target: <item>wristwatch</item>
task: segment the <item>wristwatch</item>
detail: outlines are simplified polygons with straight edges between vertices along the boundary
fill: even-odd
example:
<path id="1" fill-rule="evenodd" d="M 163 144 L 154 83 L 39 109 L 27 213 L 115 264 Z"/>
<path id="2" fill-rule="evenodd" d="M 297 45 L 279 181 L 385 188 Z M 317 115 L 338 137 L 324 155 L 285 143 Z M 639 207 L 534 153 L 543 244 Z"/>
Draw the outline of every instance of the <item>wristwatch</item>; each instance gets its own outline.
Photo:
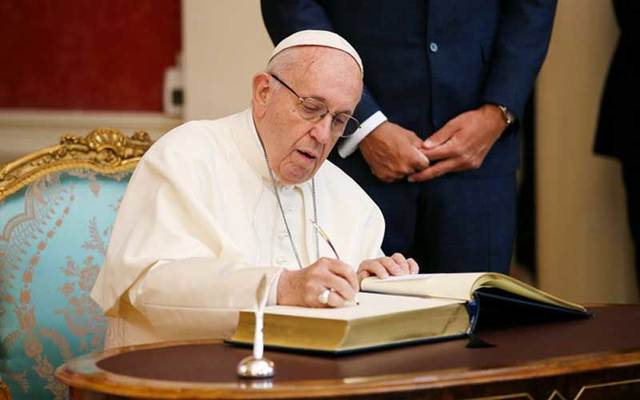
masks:
<path id="1" fill-rule="evenodd" d="M 498 107 L 502 114 L 502 116 L 507 125 L 508 126 L 512 125 L 515 120 L 515 118 L 514 114 L 510 112 L 510 111 L 506 106 L 497 104 L 495 105 Z"/>

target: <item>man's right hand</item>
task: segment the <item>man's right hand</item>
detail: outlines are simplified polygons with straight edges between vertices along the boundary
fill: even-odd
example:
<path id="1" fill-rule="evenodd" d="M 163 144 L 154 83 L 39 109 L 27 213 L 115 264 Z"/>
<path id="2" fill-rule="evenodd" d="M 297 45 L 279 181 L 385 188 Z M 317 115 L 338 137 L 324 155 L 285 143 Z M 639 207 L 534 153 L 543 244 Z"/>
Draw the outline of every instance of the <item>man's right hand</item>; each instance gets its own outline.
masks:
<path id="1" fill-rule="evenodd" d="M 343 307 L 346 301 L 353 301 L 359 289 L 359 283 L 356 273 L 352 267 L 338 260 L 324 257 L 307 267 L 300 270 L 284 270 L 280 276 L 277 291 L 277 304 L 310 307 Z M 326 289 L 331 291 L 327 304 L 320 303 L 319 296 Z"/>
<path id="2" fill-rule="evenodd" d="M 367 162 L 374 176 L 385 182 L 391 182 L 405 177 L 410 174 L 423 170 L 429 166 L 429 159 L 419 150 L 423 141 L 413 132 L 388 121 L 381 124 L 366 136 L 359 144 L 360 151 Z"/>

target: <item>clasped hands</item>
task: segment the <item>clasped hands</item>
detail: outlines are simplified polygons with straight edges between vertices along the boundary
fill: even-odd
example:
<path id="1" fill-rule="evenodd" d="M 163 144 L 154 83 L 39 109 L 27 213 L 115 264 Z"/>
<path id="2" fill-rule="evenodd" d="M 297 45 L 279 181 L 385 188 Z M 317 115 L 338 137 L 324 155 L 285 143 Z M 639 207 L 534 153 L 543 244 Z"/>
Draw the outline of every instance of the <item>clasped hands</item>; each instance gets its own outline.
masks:
<path id="1" fill-rule="evenodd" d="M 479 168 L 488 152 L 507 126 L 498 107 L 491 104 L 486 104 L 477 109 L 463 113 L 450 120 L 441 128 L 424 141 L 419 138 L 416 133 L 391 122 L 385 122 L 375 129 L 360 142 L 359 148 L 374 176 L 385 182 L 391 182 L 401 179 L 406 179 L 410 182 L 421 182 L 452 172 Z"/>
<path id="2" fill-rule="evenodd" d="M 363 261 L 360 265 L 357 272 L 349 265 L 337 259 L 323 257 L 307 267 L 300 270 L 283 271 L 278 283 L 277 294 L 277 304 L 282 305 L 292 305 L 310 307 L 342 307 L 347 302 L 352 302 L 359 290 L 361 280 L 372 275 L 381 278 L 418 273 L 419 268 L 416 262 L 410 258 L 406 259 L 402 254 L 396 253 L 389 257 L 382 257 Z M 320 294 L 326 290 L 330 291 L 326 303 L 321 302 Z"/>

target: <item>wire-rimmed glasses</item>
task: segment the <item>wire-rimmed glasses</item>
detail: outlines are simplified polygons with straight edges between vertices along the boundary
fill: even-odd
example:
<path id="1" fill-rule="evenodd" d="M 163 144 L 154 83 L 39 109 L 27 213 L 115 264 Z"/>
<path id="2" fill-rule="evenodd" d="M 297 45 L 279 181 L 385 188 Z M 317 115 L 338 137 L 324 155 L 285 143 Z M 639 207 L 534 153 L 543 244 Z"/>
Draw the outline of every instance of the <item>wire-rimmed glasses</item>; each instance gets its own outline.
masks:
<path id="1" fill-rule="evenodd" d="M 319 121 L 328 114 L 332 116 L 331 123 L 331 131 L 334 136 L 341 137 L 350 137 L 360 126 L 360 122 L 355 118 L 349 114 L 345 113 L 337 113 L 330 111 L 327 105 L 322 101 L 316 98 L 310 97 L 301 97 L 296 91 L 274 74 L 270 73 L 271 76 L 297 97 L 299 101 L 298 108 L 299 113 L 302 118 L 309 121 L 315 122 Z"/>

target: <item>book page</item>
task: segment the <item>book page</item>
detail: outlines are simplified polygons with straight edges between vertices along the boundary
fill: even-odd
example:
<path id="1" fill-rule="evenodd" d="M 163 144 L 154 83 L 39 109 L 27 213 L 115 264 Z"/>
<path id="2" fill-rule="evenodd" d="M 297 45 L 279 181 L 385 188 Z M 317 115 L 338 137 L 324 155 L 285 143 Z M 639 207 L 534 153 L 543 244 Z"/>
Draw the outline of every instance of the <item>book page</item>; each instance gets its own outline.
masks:
<path id="1" fill-rule="evenodd" d="M 393 277 L 382 279 L 372 277 L 364 279 L 361 284 L 362 291 L 395 294 L 410 296 L 417 296 L 431 298 L 445 298 L 466 301 L 470 300 L 474 284 L 484 273 L 444 273 L 440 274 L 418 274 Z"/>
<path id="2" fill-rule="evenodd" d="M 535 301 L 573 309 L 581 311 L 586 311 L 581 305 L 561 299 L 509 276 L 498 273 L 481 273 L 458 273 L 424 274 L 405 275 L 380 279 L 375 277 L 365 278 L 361 284 L 362 291 L 410 296 L 418 296 L 428 298 L 444 298 L 470 301 L 474 291 L 483 287 L 500 289 Z"/>
<path id="3" fill-rule="evenodd" d="M 511 277 L 502 274 L 494 273 L 485 273 L 482 278 L 477 281 L 474 290 L 483 287 L 496 288 L 501 289 L 520 296 L 536 301 L 586 312 L 586 309 L 581 305 L 559 298 Z"/>
<path id="4" fill-rule="evenodd" d="M 434 308 L 461 302 L 452 300 L 442 299 L 430 299 L 415 297 L 388 295 L 369 293 L 360 293 L 358 296 L 359 304 L 354 306 L 338 308 L 316 308 L 285 306 L 269 306 L 265 308 L 265 314 L 286 315 L 293 316 L 317 318 L 345 320 L 351 320 L 420 309 Z"/>

